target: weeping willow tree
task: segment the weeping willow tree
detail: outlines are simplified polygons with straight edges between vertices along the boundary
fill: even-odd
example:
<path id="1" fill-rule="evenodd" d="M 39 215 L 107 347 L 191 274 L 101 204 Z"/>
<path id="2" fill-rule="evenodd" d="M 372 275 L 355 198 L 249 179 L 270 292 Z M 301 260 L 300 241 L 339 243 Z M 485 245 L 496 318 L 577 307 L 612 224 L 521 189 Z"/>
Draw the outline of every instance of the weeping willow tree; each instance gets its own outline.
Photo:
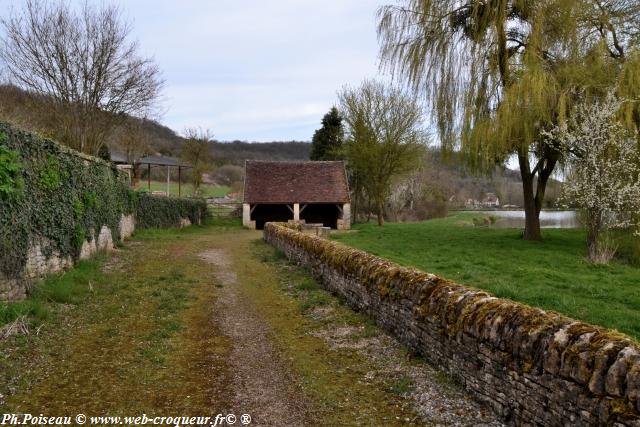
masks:
<path id="1" fill-rule="evenodd" d="M 640 90 L 640 58 L 636 49 L 640 43 L 640 6 L 637 0 L 403 0 L 399 4 L 382 7 L 379 11 L 378 32 L 381 44 L 382 64 L 427 96 L 444 150 L 459 149 L 477 169 L 493 167 L 496 163 L 504 163 L 512 156 L 517 156 L 522 180 L 526 222 L 524 238 L 528 240 L 541 239 L 539 218 L 547 183 L 562 158 L 561 151 L 543 140 L 541 133 L 565 119 L 579 98 L 604 96 L 614 86 L 619 96 L 635 98 Z M 628 104 L 619 114 L 628 126 L 637 126 L 640 121 L 637 105 Z"/>

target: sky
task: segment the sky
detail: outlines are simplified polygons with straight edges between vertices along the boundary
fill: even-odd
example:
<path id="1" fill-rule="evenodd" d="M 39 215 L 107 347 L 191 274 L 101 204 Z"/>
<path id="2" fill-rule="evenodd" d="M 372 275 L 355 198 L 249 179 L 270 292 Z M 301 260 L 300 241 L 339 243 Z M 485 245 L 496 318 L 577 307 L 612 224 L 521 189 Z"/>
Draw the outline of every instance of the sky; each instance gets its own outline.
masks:
<path id="1" fill-rule="evenodd" d="M 363 79 L 379 77 L 375 13 L 385 0 L 140 0 L 112 0 L 119 4 L 125 17 L 133 26 L 132 36 L 138 40 L 141 54 L 153 57 L 163 72 L 165 81 L 160 122 L 181 134 L 188 126 L 210 129 L 218 140 L 271 141 L 276 140 L 310 140 L 322 117 L 337 100 L 336 92 L 345 84 L 358 85 Z"/>

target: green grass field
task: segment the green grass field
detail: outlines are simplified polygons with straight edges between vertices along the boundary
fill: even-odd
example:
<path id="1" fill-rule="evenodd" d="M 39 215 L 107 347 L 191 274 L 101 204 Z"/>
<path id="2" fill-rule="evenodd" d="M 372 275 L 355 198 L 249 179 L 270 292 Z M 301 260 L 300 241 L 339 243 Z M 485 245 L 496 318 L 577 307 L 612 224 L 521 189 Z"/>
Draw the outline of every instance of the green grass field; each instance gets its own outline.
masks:
<path id="1" fill-rule="evenodd" d="M 586 261 L 585 232 L 577 229 L 543 229 L 543 242 L 527 242 L 520 238 L 521 231 L 514 229 L 498 229 L 487 227 L 474 227 L 472 221 L 474 214 L 456 214 L 446 218 L 416 223 L 386 224 L 382 227 L 371 224 L 356 225 L 353 232 L 337 234 L 333 238 L 344 243 L 408 266 L 413 266 L 469 286 L 489 291 L 497 296 L 515 300 L 546 309 L 557 311 L 574 318 L 621 331 L 640 339 L 640 268 L 618 262 L 605 266 L 592 265 Z"/>
<path id="2" fill-rule="evenodd" d="M 230 188 L 226 186 L 218 186 L 203 184 L 200 189 L 200 196 L 205 197 L 222 197 L 229 193 Z M 181 196 L 192 196 L 194 192 L 193 189 L 193 185 L 189 183 L 181 183 Z M 167 186 L 166 182 L 155 181 L 151 181 L 151 191 L 167 191 Z M 178 196 L 178 182 L 171 182 L 169 189 L 172 196 Z M 139 188 L 145 190 L 148 188 L 147 181 L 141 180 Z"/>

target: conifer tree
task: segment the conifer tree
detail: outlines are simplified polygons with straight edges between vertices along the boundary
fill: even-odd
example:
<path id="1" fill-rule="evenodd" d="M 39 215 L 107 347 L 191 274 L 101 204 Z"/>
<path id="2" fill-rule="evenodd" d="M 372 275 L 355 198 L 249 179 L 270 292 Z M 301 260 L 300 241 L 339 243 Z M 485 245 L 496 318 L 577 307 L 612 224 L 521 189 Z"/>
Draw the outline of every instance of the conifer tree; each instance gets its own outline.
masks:
<path id="1" fill-rule="evenodd" d="M 322 160 L 336 160 L 340 158 L 340 150 L 342 146 L 344 138 L 344 131 L 342 122 L 342 118 L 336 107 L 332 107 L 328 113 L 322 118 L 322 127 L 314 132 L 312 143 L 312 147 L 310 159 L 315 161 Z"/>

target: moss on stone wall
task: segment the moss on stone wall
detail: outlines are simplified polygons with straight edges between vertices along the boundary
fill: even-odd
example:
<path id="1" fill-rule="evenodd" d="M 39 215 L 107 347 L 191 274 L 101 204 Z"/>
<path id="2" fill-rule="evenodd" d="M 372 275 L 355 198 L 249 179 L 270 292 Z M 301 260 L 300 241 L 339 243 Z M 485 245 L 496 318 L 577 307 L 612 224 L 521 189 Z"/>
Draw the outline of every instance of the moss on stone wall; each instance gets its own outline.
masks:
<path id="1" fill-rule="evenodd" d="M 575 413 L 575 401 L 590 402 L 583 420 L 595 420 L 594 424 L 621 422 L 625 425 L 640 425 L 640 349 L 637 342 L 624 334 L 574 320 L 557 313 L 494 297 L 486 292 L 463 286 L 415 269 L 403 267 L 386 260 L 336 242 L 298 232 L 283 224 L 269 223 L 264 230 L 266 240 L 271 242 L 291 256 L 307 260 L 323 280 L 322 272 L 325 267 L 338 272 L 343 283 L 332 287 L 357 285 L 365 288 L 375 306 L 366 309 L 376 317 L 383 307 L 394 314 L 396 324 L 388 325 L 390 330 L 405 331 L 416 323 L 443 342 L 445 347 L 459 348 L 461 342 L 465 352 L 458 357 L 474 360 L 472 366 L 483 366 L 485 356 L 498 365 L 497 372 L 491 371 L 497 382 L 504 381 L 505 393 L 514 394 L 517 398 L 506 406 L 512 405 L 511 413 L 535 413 L 536 400 L 528 401 L 533 393 L 526 386 L 531 383 L 542 385 L 541 400 L 556 399 L 555 406 L 568 413 Z M 413 342 L 413 333 L 408 335 L 407 344 L 429 353 L 432 342 Z M 484 375 L 478 372 L 458 372 L 457 376 L 462 380 Z M 519 385 L 523 388 L 513 388 L 511 383 L 525 375 L 529 376 Z M 408 303 L 410 307 L 409 316 L 403 309 Z M 558 415 L 556 421 L 560 424 L 566 422 Z M 484 348 L 491 353 L 481 357 Z M 478 378 L 476 383 L 481 384 L 484 378 Z M 449 363 L 447 358 L 439 362 Z"/>

